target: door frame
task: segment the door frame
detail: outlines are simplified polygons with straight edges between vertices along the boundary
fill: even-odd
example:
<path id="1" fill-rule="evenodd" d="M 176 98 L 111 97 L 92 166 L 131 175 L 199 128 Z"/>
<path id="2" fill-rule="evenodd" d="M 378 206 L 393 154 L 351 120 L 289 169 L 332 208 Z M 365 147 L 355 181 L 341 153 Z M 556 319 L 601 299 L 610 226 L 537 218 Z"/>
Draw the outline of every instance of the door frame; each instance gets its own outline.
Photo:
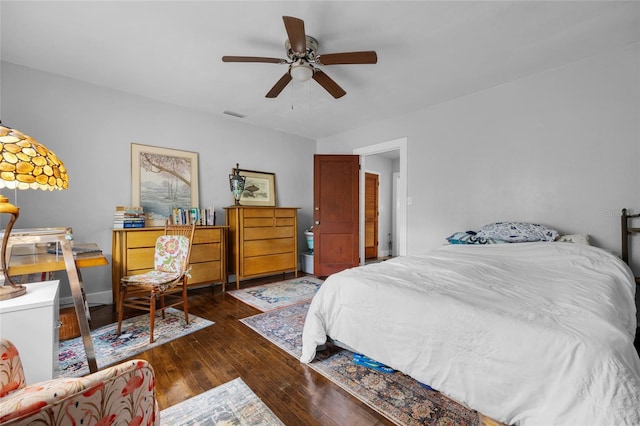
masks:
<path id="1" fill-rule="evenodd" d="M 397 199 L 398 205 L 398 209 L 397 226 L 399 233 L 397 237 L 398 245 L 398 256 L 407 255 L 407 204 L 408 196 L 407 192 L 408 172 L 407 168 L 408 162 L 407 148 L 408 144 L 407 137 L 401 138 L 354 149 L 353 153 L 360 156 L 360 179 L 359 190 L 360 202 L 359 213 L 360 241 L 359 245 L 361 266 L 365 264 L 364 253 L 364 175 L 366 167 L 366 156 L 392 151 L 399 150 L 400 164 Z"/>
<path id="2" fill-rule="evenodd" d="M 397 172 L 392 172 L 392 179 L 393 180 L 392 187 L 392 231 L 393 235 L 392 240 L 392 249 L 389 253 L 389 256 L 397 256 L 399 244 L 398 237 L 400 230 L 398 223 L 399 210 L 398 195 L 398 183 L 400 180 L 400 174 Z"/>

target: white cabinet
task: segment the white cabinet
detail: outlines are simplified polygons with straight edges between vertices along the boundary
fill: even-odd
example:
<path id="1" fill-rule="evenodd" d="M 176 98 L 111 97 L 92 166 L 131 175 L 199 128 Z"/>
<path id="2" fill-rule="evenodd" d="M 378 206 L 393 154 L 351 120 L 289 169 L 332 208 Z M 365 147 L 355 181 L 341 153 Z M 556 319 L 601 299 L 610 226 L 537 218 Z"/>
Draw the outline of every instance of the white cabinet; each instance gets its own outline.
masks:
<path id="1" fill-rule="evenodd" d="M 59 313 L 59 280 L 48 281 L 26 284 L 27 291 L 25 295 L 12 299 L 0 301 L 0 336 L 13 342 L 19 352 L 25 374 L 27 384 L 31 384 L 57 377 L 58 373 Z"/>

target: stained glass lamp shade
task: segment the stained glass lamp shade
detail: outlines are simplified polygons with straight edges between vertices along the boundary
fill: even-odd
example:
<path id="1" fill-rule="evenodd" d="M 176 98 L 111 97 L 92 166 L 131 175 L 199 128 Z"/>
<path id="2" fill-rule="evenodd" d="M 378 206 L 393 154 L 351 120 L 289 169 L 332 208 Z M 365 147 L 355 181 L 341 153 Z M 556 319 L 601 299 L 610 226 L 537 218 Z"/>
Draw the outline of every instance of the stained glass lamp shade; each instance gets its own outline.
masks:
<path id="1" fill-rule="evenodd" d="M 68 175 L 64 165 L 55 154 L 32 138 L 15 129 L 0 125 L 0 188 L 20 189 L 62 190 L 68 188 Z M 19 215 L 19 208 L 9 203 L 5 196 L 0 195 L 0 214 L 5 213 L 11 215 L 3 235 L 0 256 L 3 284 L 0 288 L 0 300 L 9 299 L 24 294 L 27 290 L 22 286 L 14 284 L 8 274 L 8 259 L 6 259 L 6 246 L 12 228 Z"/>

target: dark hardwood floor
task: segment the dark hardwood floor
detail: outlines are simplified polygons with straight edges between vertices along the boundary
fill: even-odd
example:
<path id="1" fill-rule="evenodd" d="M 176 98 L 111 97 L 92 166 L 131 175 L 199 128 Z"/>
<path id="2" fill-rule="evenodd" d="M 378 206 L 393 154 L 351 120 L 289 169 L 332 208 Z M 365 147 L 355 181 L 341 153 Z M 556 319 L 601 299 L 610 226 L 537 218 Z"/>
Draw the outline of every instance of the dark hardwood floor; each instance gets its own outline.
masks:
<path id="1" fill-rule="evenodd" d="M 242 379 L 286 425 L 392 425 L 388 420 L 310 368 L 268 341 L 238 320 L 261 312 L 226 294 L 222 294 L 220 285 L 189 290 L 189 312 L 215 322 L 212 326 L 134 356 L 151 362 L 156 374 L 157 394 L 160 409 L 164 409 L 238 377 Z M 113 304 L 91 308 L 91 329 L 117 321 Z M 242 288 L 282 280 L 283 274 L 275 276 L 242 282 Z M 126 317 L 144 314 L 143 311 L 125 310 Z M 286 279 L 293 278 L 292 273 L 284 275 Z M 235 289 L 234 282 L 226 288 Z"/>

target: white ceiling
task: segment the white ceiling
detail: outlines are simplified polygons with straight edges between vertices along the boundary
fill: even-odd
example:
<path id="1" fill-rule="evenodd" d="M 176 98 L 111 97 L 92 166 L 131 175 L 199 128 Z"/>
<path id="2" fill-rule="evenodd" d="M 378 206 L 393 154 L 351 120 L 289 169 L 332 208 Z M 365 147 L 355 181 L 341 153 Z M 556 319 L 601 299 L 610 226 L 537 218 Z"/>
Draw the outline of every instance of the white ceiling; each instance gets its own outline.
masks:
<path id="1" fill-rule="evenodd" d="M 229 120 L 240 121 L 318 139 L 429 106 L 640 41 L 640 3 L 612 1 L 409 1 L 254 1 L 103 1 L 0 1 L 2 60 L 217 115 Z M 377 65 L 334 65 L 321 68 L 348 92 L 343 98 L 335 100 L 313 80 L 305 83 L 293 82 L 274 100 L 263 96 L 287 70 L 285 65 L 249 63 L 222 63 L 222 55 L 260 56 L 285 58 L 283 14 L 304 19 L 307 34 L 319 40 L 319 54 L 374 49 L 378 54 Z M 247 115 L 241 119 L 222 114 L 225 109 Z"/>

